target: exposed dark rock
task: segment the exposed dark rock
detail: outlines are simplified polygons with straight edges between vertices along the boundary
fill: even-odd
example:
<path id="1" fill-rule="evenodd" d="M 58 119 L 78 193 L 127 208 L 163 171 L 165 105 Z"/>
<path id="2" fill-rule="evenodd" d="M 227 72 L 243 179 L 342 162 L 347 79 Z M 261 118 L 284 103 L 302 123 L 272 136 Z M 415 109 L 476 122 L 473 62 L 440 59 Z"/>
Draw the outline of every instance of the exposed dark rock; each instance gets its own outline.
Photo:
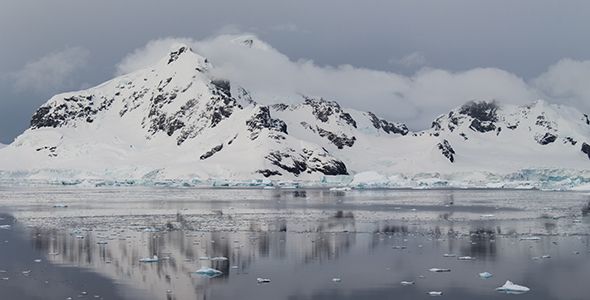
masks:
<path id="1" fill-rule="evenodd" d="M 537 136 L 535 136 L 535 140 L 541 145 L 546 145 L 555 142 L 556 138 L 557 140 L 557 135 L 555 135 L 551 133 L 547 132 L 543 137 Z"/>
<path id="2" fill-rule="evenodd" d="M 98 103 L 95 103 L 95 97 L 91 95 L 87 96 L 73 96 L 68 98 L 64 98 L 64 103 L 53 102 L 45 104 L 38 109 L 32 117 L 30 123 L 31 129 L 36 129 L 44 127 L 51 127 L 56 128 L 70 123 L 74 124 L 77 119 L 85 122 L 92 123 L 97 113 L 110 107 L 114 100 L 102 97 Z"/>
<path id="3" fill-rule="evenodd" d="M 204 160 L 212 156 L 216 153 L 222 150 L 223 146 L 223 144 L 220 144 L 211 149 L 211 150 L 200 156 L 200 160 Z"/>
<path id="4" fill-rule="evenodd" d="M 379 119 L 376 115 L 371 112 L 367 112 L 370 118 L 373 125 L 376 129 L 380 129 L 384 130 L 388 134 L 392 133 L 396 134 L 400 134 L 404 136 L 408 134 L 409 131 L 405 124 L 398 123 L 398 124 L 391 123 L 383 119 Z"/>
<path id="5" fill-rule="evenodd" d="M 478 102 L 474 101 L 470 101 L 461 107 L 459 113 L 462 114 L 467 115 L 482 122 L 487 122 L 485 121 L 493 122 L 497 122 L 497 112 L 498 106 L 496 101 L 484 101 Z"/>
<path id="6" fill-rule="evenodd" d="M 269 160 L 272 164 L 297 176 L 298 176 L 307 169 L 307 165 L 303 159 L 297 155 L 293 149 L 289 149 L 289 153 L 285 153 L 278 151 L 274 151 L 265 156 L 265 159 Z"/>
<path id="7" fill-rule="evenodd" d="M 548 130 L 552 130 L 555 128 L 557 128 L 557 123 L 554 122 L 549 120 L 543 115 L 538 115 L 536 120 L 535 125 L 543 127 L 547 129 Z"/>
<path id="8" fill-rule="evenodd" d="M 211 82 L 217 89 L 218 91 L 222 92 L 225 96 L 230 97 L 231 97 L 231 90 L 230 81 L 223 79 L 215 79 L 211 80 Z"/>
<path id="9" fill-rule="evenodd" d="M 463 140 L 468 140 L 468 138 L 465 133 L 461 132 L 459 135 L 465 139 Z"/>
<path id="10" fill-rule="evenodd" d="M 583 153 L 587 154 L 589 159 L 590 159 L 590 145 L 585 142 L 583 142 L 581 150 Z"/>
<path id="11" fill-rule="evenodd" d="M 263 170 L 258 170 L 254 173 L 258 173 L 261 174 L 265 177 L 275 176 L 279 176 L 283 175 L 278 171 L 274 170 L 265 169 Z"/>
<path id="12" fill-rule="evenodd" d="M 291 106 L 283 103 L 278 103 L 276 104 L 272 104 L 271 107 L 273 110 L 280 111 L 284 111 L 288 109 Z"/>
<path id="13" fill-rule="evenodd" d="M 280 151 L 273 151 L 264 157 L 274 165 L 297 176 L 305 172 L 310 173 L 315 172 L 319 172 L 326 175 L 348 175 L 348 174 L 345 164 L 341 161 L 333 157 L 327 151 L 315 151 L 307 149 L 302 149 L 302 153 L 298 153 L 292 149 L 288 149 L 282 152 Z"/>
<path id="14" fill-rule="evenodd" d="M 481 121 L 477 119 L 473 119 L 469 127 L 471 129 L 475 131 L 483 133 L 491 131 L 495 131 L 496 127 L 494 123 L 490 121 Z"/>
<path id="15" fill-rule="evenodd" d="M 287 135 L 287 126 L 285 122 L 279 119 L 273 119 L 270 114 L 270 110 L 268 106 L 258 106 L 255 112 L 251 118 L 246 121 L 248 131 L 252 132 L 251 137 L 252 140 L 256 139 L 261 131 L 265 128 L 274 131 L 281 132 Z"/>
<path id="16" fill-rule="evenodd" d="M 45 151 L 49 153 L 47 155 L 50 157 L 57 157 L 57 152 L 56 154 L 57 146 L 44 146 L 46 147 L 37 148 L 36 151 Z"/>
<path id="17" fill-rule="evenodd" d="M 573 139 L 574 138 L 568 136 L 563 139 L 563 143 L 565 144 L 569 142 L 572 146 L 576 145 L 577 143 L 577 141 Z"/>
<path id="18" fill-rule="evenodd" d="M 340 133 L 340 135 L 334 134 L 336 133 L 331 132 L 319 127 L 320 126 L 316 126 L 317 130 L 317 132 L 321 137 L 325 137 L 326 138 L 333 144 L 339 148 L 337 149 L 343 149 L 344 146 L 352 147 L 353 146 L 355 141 L 356 141 L 356 137 L 352 136 L 351 138 L 347 137 L 344 133 Z"/>
<path id="19" fill-rule="evenodd" d="M 170 53 L 169 56 L 169 60 L 167 64 L 169 64 L 177 60 L 180 55 L 185 52 L 190 51 L 190 48 L 184 47 L 185 46 L 181 47 L 176 51 Z"/>
<path id="20" fill-rule="evenodd" d="M 441 151 L 444 156 L 452 163 L 454 162 L 454 156 L 455 152 L 453 148 L 451 146 L 449 142 L 445 139 L 442 143 L 438 143 L 438 147 Z"/>
<path id="21" fill-rule="evenodd" d="M 325 123 L 328 122 L 330 116 L 335 115 L 341 120 L 357 129 L 356 121 L 347 113 L 343 112 L 337 102 L 333 101 L 326 100 L 322 98 L 318 99 L 309 98 L 305 98 L 305 102 L 302 104 L 311 106 L 313 110 L 313 113 L 317 120 Z"/>
<path id="22" fill-rule="evenodd" d="M 588 115 L 586 114 L 584 114 L 586 124 L 589 125 L 590 125 L 590 120 Z"/>

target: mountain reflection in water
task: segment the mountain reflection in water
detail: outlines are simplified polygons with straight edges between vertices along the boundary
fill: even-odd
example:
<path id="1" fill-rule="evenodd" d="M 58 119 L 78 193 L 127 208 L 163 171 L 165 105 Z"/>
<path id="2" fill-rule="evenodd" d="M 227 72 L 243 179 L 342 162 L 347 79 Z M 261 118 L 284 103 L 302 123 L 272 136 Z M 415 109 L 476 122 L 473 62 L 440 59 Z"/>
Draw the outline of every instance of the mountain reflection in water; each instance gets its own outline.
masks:
<path id="1" fill-rule="evenodd" d="M 425 191 L 391 190 L 332 192 L 325 189 L 292 190 L 224 189 L 139 189 L 52 189 L 42 197 L 17 190 L 13 193 L 13 214 L 24 224 L 28 224 L 33 247 L 55 264 L 86 268 L 113 279 L 122 285 L 150 291 L 154 299 L 381 299 L 415 299 L 426 296 L 429 291 L 443 291 L 443 296 L 455 299 L 499 299 L 507 296 L 494 290 L 508 280 L 530 287 L 531 291 L 518 296 L 524 299 L 585 299 L 588 291 L 583 282 L 590 277 L 589 220 L 583 209 L 588 206 L 588 196 L 580 193 L 524 191 L 438 190 Z M 204 266 L 219 270 L 223 273 L 210 279 L 189 273 Z M 158 255 L 159 262 L 143 263 L 138 260 Z M 432 268 L 446 268 L 452 272 L 437 273 L 428 272 Z M 488 280 L 477 275 L 485 270 L 493 275 Z M 270 279 L 269 283 L 258 283 L 257 278 Z M 67 208 L 53 206 L 57 203 L 68 203 Z M 415 282 L 411 285 L 400 285 L 402 281 Z"/>

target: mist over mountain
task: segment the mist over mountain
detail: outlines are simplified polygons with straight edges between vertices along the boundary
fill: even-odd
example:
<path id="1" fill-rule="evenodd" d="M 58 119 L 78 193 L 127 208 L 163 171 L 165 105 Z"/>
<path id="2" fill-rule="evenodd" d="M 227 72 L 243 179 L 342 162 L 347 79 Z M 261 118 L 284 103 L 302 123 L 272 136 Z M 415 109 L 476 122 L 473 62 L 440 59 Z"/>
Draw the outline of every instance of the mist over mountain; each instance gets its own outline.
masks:
<path id="1" fill-rule="evenodd" d="M 405 124 L 380 117 L 381 112 L 360 111 L 341 107 L 337 99 L 326 99 L 321 96 L 292 93 L 279 96 L 290 101 L 282 102 L 257 95 L 264 95 L 264 91 L 251 92 L 248 87 L 219 76 L 208 59 L 196 54 L 185 44 L 175 44 L 167 55 L 153 64 L 86 90 L 55 95 L 39 108 L 31 118 L 30 127 L 10 145 L 0 150 L 0 178 L 23 179 L 180 180 L 278 180 L 325 181 L 329 178 L 351 178 L 364 172 L 376 172 L 385 176 L 400 176 L 404 178 L 439 177 L 487 181 L 532 176 L 547 180 L 554 174 L 555 178 L 586 182 L 590 176 L 586 170 L 590 165 L 590 117 L 574 108 L 550 104 L 542 100 L 524 105 L 511 105 L 492 100 L 471 101 L 436 118 L 428 130 L 412 133 Z M 251 39 L 241 39 L 236 42 L 248 47 L 264 47 Z"/>

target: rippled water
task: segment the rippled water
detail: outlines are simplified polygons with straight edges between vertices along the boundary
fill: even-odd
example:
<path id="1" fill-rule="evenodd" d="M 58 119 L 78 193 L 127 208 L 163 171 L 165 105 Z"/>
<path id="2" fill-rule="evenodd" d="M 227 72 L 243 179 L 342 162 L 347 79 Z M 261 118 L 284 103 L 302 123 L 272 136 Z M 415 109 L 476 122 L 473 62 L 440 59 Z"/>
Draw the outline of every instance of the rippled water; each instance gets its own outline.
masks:
<path id="1" fill-rule="evenodd" d="M 31 284 L 33 275 L 40 290 L 55 297 L 122 299 L 415 299 L 430 297 L 427 292 L 440 291 L 446 299 L 497 299 L 514 296 L 524 299 L 588 299 L 590 288 L 586 283 L 590 275 L 590 219 L 587 215 L 590 196 L 585 193 L 526 190 L 368 190 L 332 191 L 325 189 L 265 189 L 145 188 L 7 187 L 0 189 L 0 210 L 6 214 L 0 221 L 0 225 L 13 225 L 0 231 L 22 253 L 3 254 L 7 245 L 1 246 L 0 277 L 11 277 L 0 282 L 0 286 Z M 532 291 L 519 295 L 508 295 L 494 290 L 507 280 L 529 287 Z M 192 273 L 203 266 L 219 269 L 223 274 L 211 278 Z M 154 256 L 161 258 L 158 262 L 144 263 L 140 259 Z M 482 279 L 478 274 L 485 271 L 492 273 L 492 278 Z M 429 272 L 430 268 L 446 268 L 451 272 Z M 75 283 L 64 274 L 73 274 L 81 283 Z M 46 279 L 62 273 L 63 281 Z M 72 291 L 58 290 L 51 286 L 69 287 Z M 269 279 L 268 283 L 258 283 L 257 278 Z M 35 263 L 32 254 L 43 261 Z M 472 260 L 457 259 L 468 255 Z M 415 282 L 403 286 L 402 281 Z M 27 242 L 18 245 L 19 238 Z"/>

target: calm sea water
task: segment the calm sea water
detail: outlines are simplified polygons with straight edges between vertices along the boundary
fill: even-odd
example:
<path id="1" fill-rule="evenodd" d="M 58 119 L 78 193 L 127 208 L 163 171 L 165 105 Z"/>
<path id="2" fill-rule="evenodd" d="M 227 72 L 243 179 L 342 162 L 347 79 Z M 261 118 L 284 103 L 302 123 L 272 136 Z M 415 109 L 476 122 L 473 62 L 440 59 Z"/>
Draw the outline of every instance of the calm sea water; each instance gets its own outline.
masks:
<path id="1" fill-rule="evenodd" d="M 511 296 L 526 299 L 590 299 L 590 255 L 590 220 L 588 216 L 589 194 L 572 192 L 548 192 L 529 190 L 370 190 L 332 191 L 325 189 L 266 189 L 146 188 L 6 187 L 0 189 L 0 226 L 0 241 L 0 291 L 2 299 L 62 299 L 71 298 L 114 299 L 423 299 L 432 297 L 427 292 L 442 292 L 441 299 L 504 299 Z M 495 291 L 507 281 L 530 287 L 530 292 L 514 295 Z M 214 277 L 191 273 L 204 266 L 220 270 L 222 274 Z M 160 261 L 146 263 L 139 260 L 157 255 Z M 451 272 L 430 272 L 430 268 L 445 268 Z M 478 275 L 487 271 L 493 276 L 485 280 Z M 258 277 L 269 281 L 258 283 Z M 401 281 L 414 282 L 402 286 Z M 470 260 L 457 259 L 468 256 Z"/>

